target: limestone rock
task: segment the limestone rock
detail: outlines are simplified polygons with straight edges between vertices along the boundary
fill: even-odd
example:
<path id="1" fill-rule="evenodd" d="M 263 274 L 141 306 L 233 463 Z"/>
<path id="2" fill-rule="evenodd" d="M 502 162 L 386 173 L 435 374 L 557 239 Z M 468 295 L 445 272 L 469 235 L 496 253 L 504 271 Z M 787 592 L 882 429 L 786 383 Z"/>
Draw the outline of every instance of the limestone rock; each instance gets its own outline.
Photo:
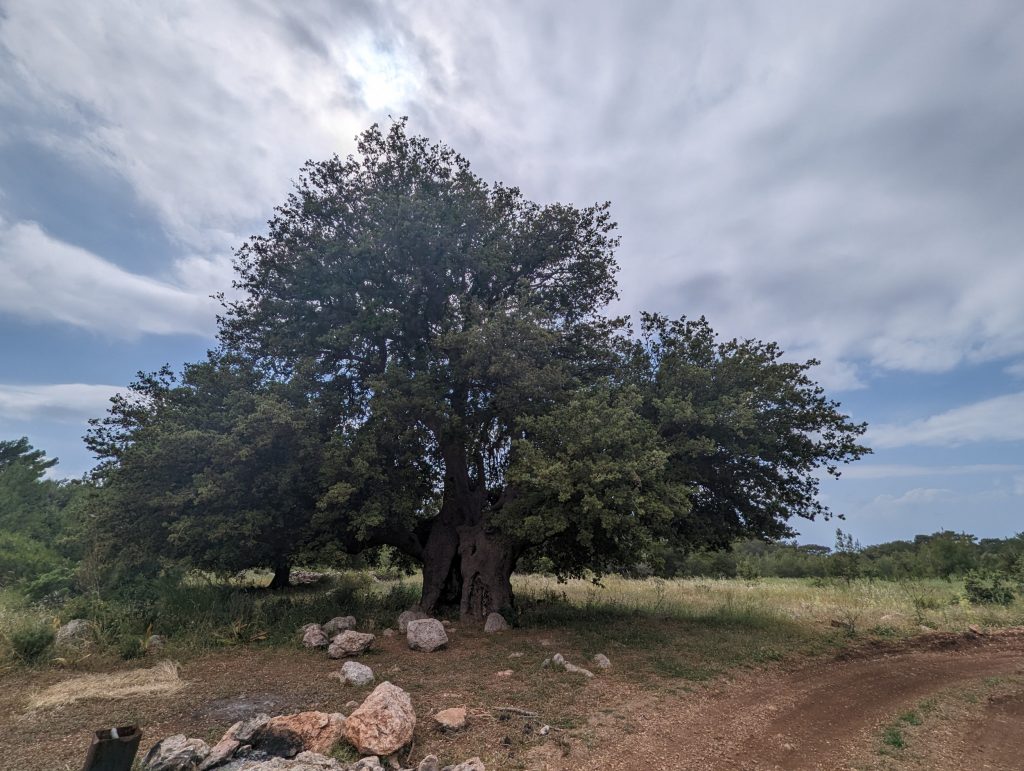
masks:
<path id="1" fill-rule="evenodd" d="M 352 630 L 356 628 L 356 619 L 352 616 L 339 617 L 331 619 L 322 626 L 323 631 L 328 638 L 332 638 L 345 631 Z"/>
<path id="2" fill-rule="evenodd" d="M 390 628 L 385 628 L 381 633 L 383 637 L 392 637 L 396 635 L 395 629 Z"/>
<path id="3" fill-rule="evenodd" d="M 318 753 L 304 752 L 291 759 L 276 757 L 264 760 L 246 759 L 235 759 L 225 766 L 218 767 L 216 771 L 349 771 L 349 767 L 334 759 Z"/>
<path id="4" fill-rule="evenodd" d="M 566 662 L 564 666 L 565 671 L 571 673 L 579 674 L 592 679 L 595 675 L 591 671 L 568 662 Z"/>
<path id="5" fill-rule="evenodd" d="M 495 633 L 505 631 L 509 629 L 509 625 L 505 619 L 500 613 L 492 612 L 487 616 L 484 627 L 485 633 Z"/>
<path id="6" fill-rule="evenodd" d="M 58 647 L 70 647 L 83 645 L 91 639 L 93 628 L 93 623 L 86 619 L 72 619 L 58 628 L 55 637 L 55 642 Z"/>
<path id="7" fill-rule="evenodd" d="M 384 767 L 381 765 L 380 760 L 377 756 L 373 755 L 363 758 L 348 767 L 347 771 L 385 771 Z"/>
<path id="8" fill-rule="evenodd" d="M 486 771 L 485 766 L 479 757 L 475 757 L 456 765 L 447 766 L 441 771 Z"/>
<path id="9" fill-rule="evenodd" d="M 375 635 L 348 630 L 334 637 L 328 650 L 330 658 L 339 658 L 360 655 L 370 648 L 375 639 Z"/>
<path id="10" fill-rule="evenodd" d="M 311 623 L 302 627 L 302 643 L 305 648 L 314 648 L 327 647 L 329 640 L 327 635 L 319 624 Z"/>
<path id="11" fill-rule="evenodd" d="M 551 659 L 551 663 L 556 666 L 564 667 L 567 662 L 563 655 L 560 653 L 556 653 Z"/>
<path id="12" fill-rule="evenodd" d="M 230 737 L 224 737 L 215 745 L 211 749 L 205 760 L 199 765 L 199 771 L 205 771 L 222 765 L 231 759 L 236 751 L 242 745 L 238 740 Z"/>
<path id="13" fill-rule="evenodd" d="M 415 713 L 409 695 L 402 689 L 387 681 L 378 686 L 356 710 L 351 713 L 345 722 L 345 733 L 348 740 L 359 752 L 385 756 L 393 753 L 411 741 L 416 723 Z"/>
<path id="14" fill-rule="evenodd" d="M 609 659 L 603 654 L 598 653 L 594 656 L 592 660 L 596 667 L 603 670 L 609 669 L 611 667 L 611 663 Z"/>
<path id="15" fill-rule="evenodd" d="M 455 731 L 465 728 L 467 720 L 467 710 L 465 706 L 450 708 L 440 711 L 434 715 L 433 719 L 442 730 Z"/>
<path id="16" fill-rule="evenodd" d="M 342 714 L 310 711 L 288 715 L 273 717 L 255 731 L 250 742 L 254 750 L 262 751 L 269 755 L 288 758 L 293 757 L 304 751 L 328 754 L 345 734 L 345 718 Z"/>
<path id="17" fill-rule="evenodd" d="M 410 621 L 407 625 L 407 641 L 410 648 L 414 650 L 426 652 L 433 652 L 446 646 L 448 642 L 448 637 L 442 624 L 434 619 L 429 618 Z"/>
<path id="18" fill-rule="evenodd" d="M 431 754 L 424 757 L 418 765 L 416 771 L 440 771 L 441 768 L 439 760 L 436 756 Z"/>
<path id="19" fill-rule="evenodd" d="M 400 634 L 405 634 L 407 631 L 407 626 L 410 621 L 426 619 L 431 617 L 427 614 L 418 610 L 407 610 L 400 614 L 398 618 L 398 626 Z"/>
<path id="20" fill-rule="evenodd" d="M 347 661 L 343 665 L 340 671 L 334 674 L 344 685 L 363 686 L 371 684 L 374 680 L 374 673 L 370 667 L 354 661 Z"/>
<path id="21" fill-rule="evenodd" d="M 181 734 L 166 737 L 151 748 L 142 761 L 142 771 L 197 771 L 210 752 L 209 746 L 202 740 L 189 738 Z"/>
<path id="22" fill-rule="evenodd" d="M 514 674 L 514 670 L 508 669 L 510 670 L 503 670 L 496 673 L 496 676 L 500 678 L 511 678 Z"/>
<path id="23" fill-rule="evenodd" d="M 265 725 L 271 719 L 269 715 L 264 713 L 259 713 L 245 720 L 237 722 L 231 726 L 222 738 L 221 742 L 232 739 L 237 741 L 241 744 L 247 744 L 251 742 L 257 731 Z"/>

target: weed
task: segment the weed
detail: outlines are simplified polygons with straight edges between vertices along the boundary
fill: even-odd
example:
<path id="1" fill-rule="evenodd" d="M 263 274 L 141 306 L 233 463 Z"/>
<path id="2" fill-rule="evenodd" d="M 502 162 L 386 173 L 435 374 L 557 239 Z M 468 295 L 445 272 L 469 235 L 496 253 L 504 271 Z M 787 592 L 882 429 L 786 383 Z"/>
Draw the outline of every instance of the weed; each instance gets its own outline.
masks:
<path id="1" fill-rule="evenodd" d="M 906 745 L 902 730 L 897 725 L 890 725 L 884 730 L 882 740 L 884 744 L 895 749 L 903 749 Z"/>

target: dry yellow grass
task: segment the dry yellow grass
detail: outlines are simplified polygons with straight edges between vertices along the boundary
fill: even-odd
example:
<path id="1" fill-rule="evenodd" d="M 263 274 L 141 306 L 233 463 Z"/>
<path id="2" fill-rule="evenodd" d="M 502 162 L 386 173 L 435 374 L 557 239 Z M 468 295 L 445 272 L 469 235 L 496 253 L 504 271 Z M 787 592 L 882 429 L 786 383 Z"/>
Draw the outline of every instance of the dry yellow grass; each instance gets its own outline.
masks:
<path id="1" fill-rule="evenodd" d="M 29 710 L 43 709 L 67 705 L 87 699 L 122 699 L 140 696 L 169 694 L 182 690 L 186 683 L 180 679 L 178 663 L 171 661 L 163 661 L 151 667 L 121 672 L 83 675 L 59 682 L 31 696 L 28 705 Z"/>

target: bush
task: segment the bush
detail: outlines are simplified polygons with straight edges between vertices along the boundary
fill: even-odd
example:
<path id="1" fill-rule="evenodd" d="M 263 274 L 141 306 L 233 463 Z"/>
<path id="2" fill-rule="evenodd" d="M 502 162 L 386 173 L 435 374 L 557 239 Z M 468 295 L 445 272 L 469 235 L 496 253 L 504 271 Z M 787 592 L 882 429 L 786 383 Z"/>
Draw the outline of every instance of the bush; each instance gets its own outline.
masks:
<path id="1" fill-rule="evenodd" d="M 39 619 L 29 619 L 23 621 L 16 626 L 8 630 L 4 635 L 12 653 L 24 664 L 33 664 L 39 662 L 52 647 L 56 636 L 52 625 Z"/>
<path id="2" fill-rule="evenodd" d="M 988 604 L 1011 605 L 1016 595 L 1012 583 L 1005 575 L 996 572 L 972 571 L 965 578 L 965 592 L 968 599 L 974 604 Z"/>
<path id="3" fill-rule="evenodd" d="M 58 553 L 41 542 L 19 533 L 0 530 L 0 586 L 11 585 L 33 580 L 43 575 L 62 568 L 66 562 Z"/>
<path id="4" fill-rule="evenodd" d="M 24 588 L 26 595 L 31 599 L 37 601 L 49 598 L 63 599 L 71 590 L 74 580 L 74 574 L 72 570 L 66 567 L 60 567 L 42 574 L 26 584 Z"/>

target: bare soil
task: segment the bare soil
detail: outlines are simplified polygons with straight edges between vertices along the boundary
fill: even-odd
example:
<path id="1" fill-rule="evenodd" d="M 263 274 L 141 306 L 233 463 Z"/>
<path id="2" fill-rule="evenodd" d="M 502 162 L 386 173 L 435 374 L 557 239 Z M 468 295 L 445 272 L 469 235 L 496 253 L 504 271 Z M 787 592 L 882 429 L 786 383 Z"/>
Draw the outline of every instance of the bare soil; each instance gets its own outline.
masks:
<path id="1" fill-rule="evenodd" d="M 490 770 L 527 769 L 531 771 L 729 769 L 829 769 L 903 767 L 1017 769 L 1024 768 L 1024 690 L 1005 689 L 961 718 L 928 735 L 929 760 L 879 756 L 880 732 L 901 712 L 934 694 L 989 678 L 1024 674 L 1024 629 L 984 635 L 931 634 L 898 644 L 867 643 L 842 654 L 732 671 L 730 676 L 703 684 L 654 676 L 632 667 L 628 650 L 613 655 L 613 669 L 592 679 L 539 668 L 540 661 L 558 650 L 574 661 L 571 638 L 518 630 L 494 637 L 457 632 L 448 651 L 422 655 L 407 650 L 401 638 L 379 638 L 379 649 L 360 659 L 374 668 L 378 682 L 389 679 L 410 691 L 420 719 L 411 751 L 401 759 L 416 762 L 429 751 L 449 762 L 480 754 Z M 347 712 L 346 702 L 361 700 L 369 689 L 344 688 L 328 675 L 340 666 L 321 653 L 288 648 L 249 647 L 216 651 L 182 662 L 181 674 L 188 687 L 175 695 L 82 701 L 60 708 L 26 711 L 28 694 L 78 673 L 51 669 L 7 674 L 0 685 L 0 768 L 21 771 L 79 769 L 93 729 L 135 722 L 143 726 L 145 745 L 176 732 L 215 741 L 232 722 L 255 711 L 280 713 L 310 709 Z M 470 727 L 461 734 L 444 734 L 433 726 L 429 716 L 439 710 L 464 704 L 470 709 Z M 537 718 L 503 713 L 502 705 L 537 711 Z M 510 669 L 513 677 L 498 677 L 497 672 Z"/>

